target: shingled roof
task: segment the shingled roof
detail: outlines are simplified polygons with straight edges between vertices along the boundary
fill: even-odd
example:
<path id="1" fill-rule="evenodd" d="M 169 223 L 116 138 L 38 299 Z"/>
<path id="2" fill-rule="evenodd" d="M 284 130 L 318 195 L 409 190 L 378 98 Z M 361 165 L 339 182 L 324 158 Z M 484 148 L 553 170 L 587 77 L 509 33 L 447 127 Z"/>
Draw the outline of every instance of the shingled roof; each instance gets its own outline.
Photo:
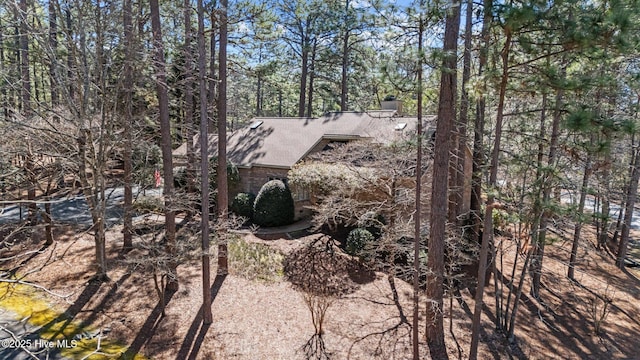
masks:
<path id="1" fill-rule="evenodd" d="M 345 141 L 361 139 L 370 139 L 384 143 L 396 140 L 408 135 L 415 130 L 416 118 L 402 117 L 397 117 L 395 111 L 383 111 L 351 112 L 342 112 L 330 113 L 318 118 L 279 118 L 261 117 L 252 119 L 249 125 L 229 134 L 227 146 L 229 159 L 239 167 L 263 166 L 268 167 L 289 168 L 302 159 L 324 139 L 336 141 Z M 217 136 L 211 135 L 209 139 L 209 154 L 214 157 L 217 152 Z M 184 144 L 173 153 L 178 156 L 186 154 L 186 144 Z M 197 155 L 199 151 L 199 139 L 194 139 Z M 433 121 L 433 117 L 428 117 L 427 122 Z"/>

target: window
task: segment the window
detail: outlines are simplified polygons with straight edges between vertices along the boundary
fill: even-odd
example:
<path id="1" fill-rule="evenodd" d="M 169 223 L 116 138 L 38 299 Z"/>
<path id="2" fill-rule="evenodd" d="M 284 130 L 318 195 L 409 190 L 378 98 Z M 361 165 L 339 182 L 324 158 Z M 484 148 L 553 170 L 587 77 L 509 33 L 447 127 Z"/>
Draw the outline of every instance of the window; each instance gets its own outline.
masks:
<path id="1" fill-rule="evenodd" d="M 295 186 L 293 189 L 292 193 L 294 201 L 305 201 L 310 200 L 310 191 L 308 187 L 300 186 Z"/>

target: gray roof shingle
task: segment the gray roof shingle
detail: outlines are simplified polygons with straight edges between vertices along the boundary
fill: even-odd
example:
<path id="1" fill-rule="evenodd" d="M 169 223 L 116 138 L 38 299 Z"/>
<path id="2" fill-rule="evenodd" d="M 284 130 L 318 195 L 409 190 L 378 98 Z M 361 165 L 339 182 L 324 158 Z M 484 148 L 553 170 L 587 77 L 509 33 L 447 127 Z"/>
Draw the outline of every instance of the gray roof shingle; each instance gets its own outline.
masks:
<path id="1" fill-rule="evenodd" d="M 228 134 L 227 150 L 229 159 L 240 167 L 260 166 L 289 168 L 302 159 L 321 141 L 325 139 L 340 141 L 360 139 L 373 139 L 382 143 L 386 143 L 408 135 L 415 131 L 416 118 L 402 117 L 395 116 L 395 111 L 383 111 L 351 112 L 342 112 L 330 113 L 318 118 L 271 118 L 267 117 L 255 118 L 247 126 Z M 209 135 L 209 154 L 214 156 L 217 152 L 217 135 Z M 179 156 L 186 154 L 186 145 L 184 144 L 173 153 Z M 199 139 L 196 135 L 195 148 L 199 155 Z M 396 130 L 399 123 L 407 124 L 403 129 Z M 433 116 L 425 118 L 426 122 L 433 121 Z M 252 128 L 252 124 L 262 121 L 260 125 Z"/>

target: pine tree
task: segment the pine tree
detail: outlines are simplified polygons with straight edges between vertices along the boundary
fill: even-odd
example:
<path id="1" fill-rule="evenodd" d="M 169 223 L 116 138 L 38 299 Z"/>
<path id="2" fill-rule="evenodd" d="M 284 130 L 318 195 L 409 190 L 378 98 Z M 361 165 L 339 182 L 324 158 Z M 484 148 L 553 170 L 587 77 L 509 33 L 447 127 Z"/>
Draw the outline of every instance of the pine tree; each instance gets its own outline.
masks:
<path id="1" fill-rule="evenodd" d="M 456 97 L 457 41 L 460 22 L 460 6 L 458 2 L 452 1 L 447 11 L 443 49 L 445 54 L 442 64 L 435 147 L 431 201 L 430 232 L 428 247 L 428 267 L 430 274 L 428 278 L 426 296 L 429 303 L 427 304 L 426 333 L 432 359 L 448 359 L 444 338 L 443 315 L 444 275 L 444 252 L 446 233 L 448 190 L 449 153 L 452 148 L 451 139 L 456 117 Z"/>

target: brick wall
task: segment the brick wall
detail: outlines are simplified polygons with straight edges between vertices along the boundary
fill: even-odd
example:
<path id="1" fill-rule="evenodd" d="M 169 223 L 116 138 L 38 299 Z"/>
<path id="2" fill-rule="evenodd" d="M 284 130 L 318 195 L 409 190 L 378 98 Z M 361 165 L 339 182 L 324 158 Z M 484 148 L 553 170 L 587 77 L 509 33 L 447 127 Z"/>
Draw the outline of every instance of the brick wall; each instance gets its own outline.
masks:
<path id="1" fill-rule="evenodd" d="M 257 195 L 263 185 L 272 178 L 286 179 L 288 174 L 288 169 L 282 169 L 263 167 L 254 167 L 250 168 L 240 168 L 239 171 L 241 181 L 238 192 L 250 192 Z M 310 205 L 310 201 L 306 200 L 307 201 L 294 201 L 295 219 L 296 220 L 311 216 L 311 211 L 306 207 Z"/>
<path id="2" fill-rule="evenodd" d="M 281 169 L 262 167 L 253 167 L 249 169 L 241 169 L 240 173 L 242 186 L 245 191 L 251 192 L 257 195 L 263 185 L 271 179 L 273 178 L 286 179 L 288 174 L 288 169 Z"/>

